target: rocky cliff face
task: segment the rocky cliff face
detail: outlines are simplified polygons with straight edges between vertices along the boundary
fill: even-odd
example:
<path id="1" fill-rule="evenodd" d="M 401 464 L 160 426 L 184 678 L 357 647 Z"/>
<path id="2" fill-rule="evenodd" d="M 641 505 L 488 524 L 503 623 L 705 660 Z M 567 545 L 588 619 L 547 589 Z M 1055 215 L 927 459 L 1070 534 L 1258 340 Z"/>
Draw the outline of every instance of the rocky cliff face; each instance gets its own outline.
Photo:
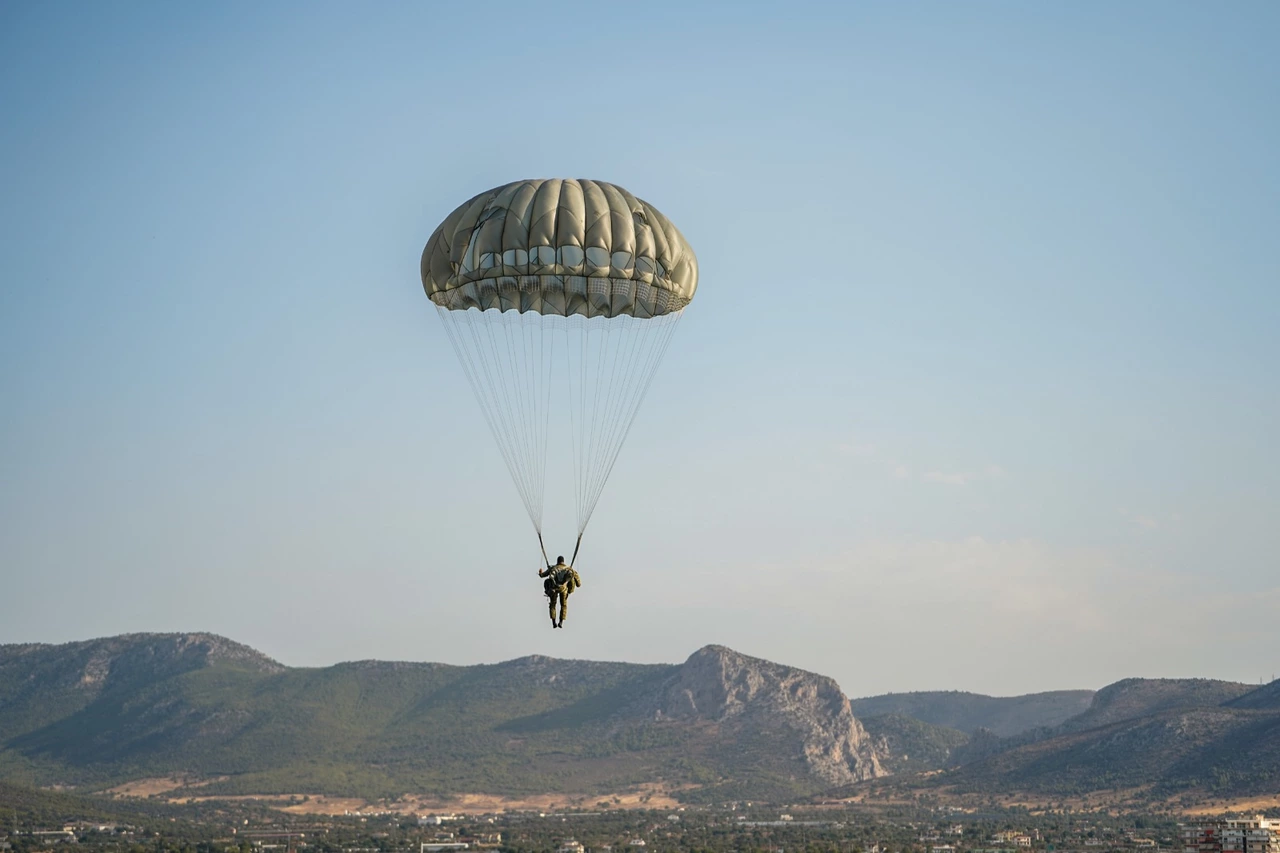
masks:
<path id="1" fill-rule="evenodd" d="M 833 785 L 847 784 L 884 775 L 874 744 L 852 713 L 849 702 L 836 683 L 828 677 L 742 655 L 730 649 L 712 645 L 695 652 L 662 687 L 654 701 L 653 715 L 656 720 L 706 721 L 734 728 L 737 739 L 747 739 L 765 734 L 794 742 L 811 774 Z"/>

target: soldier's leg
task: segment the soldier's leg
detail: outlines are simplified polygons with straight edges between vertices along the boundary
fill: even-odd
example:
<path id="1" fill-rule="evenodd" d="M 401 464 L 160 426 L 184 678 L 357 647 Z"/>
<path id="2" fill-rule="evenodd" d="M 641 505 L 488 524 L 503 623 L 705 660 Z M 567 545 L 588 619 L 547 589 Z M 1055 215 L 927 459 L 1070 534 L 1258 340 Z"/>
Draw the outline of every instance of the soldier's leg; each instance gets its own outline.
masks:
<path id="1" fill-rule="evenodd" d="M 556 597 L 554 593 L 549 593 L 547 597 L 549 601 L 549 615 L 554 627 L 556 623 Z"/>
<path id="2" fill-rule="evenodd" d="M 560 600 L 560 623 L 563 625 L 567 612 L 567 605 L 568 593 L 561 593 Z"/>

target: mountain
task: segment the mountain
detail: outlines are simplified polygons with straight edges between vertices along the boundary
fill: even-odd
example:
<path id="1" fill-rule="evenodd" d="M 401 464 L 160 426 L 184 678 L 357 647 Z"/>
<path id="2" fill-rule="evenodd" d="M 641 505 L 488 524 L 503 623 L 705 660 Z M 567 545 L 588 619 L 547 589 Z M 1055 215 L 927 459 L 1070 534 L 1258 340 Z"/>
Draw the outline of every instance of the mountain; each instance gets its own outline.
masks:
<path id="1" fill-rule="evenodd" d="M 1239 708 L 1266 709 L 1280 709 L 1280 679 L 1275 679 L 1266 685 L 1234 698 L 1224 704 L 1230 707 Z"/>
<path id="2" fill-rule="evenodd" d="M 1120 789 L 1147 787 L 1155 797 L 1196 790 L 1219 796 L 1248 796 L 1273 793 L 1280 785 L 1280 711 L 1263 712 L 1221 707 L 1203 707 L 1160 712 L 1014 747 L 965 764 L 937 779 L 937 783 L 970 792 L 1018 791 L 1065 795 Z"/>
<path id="3" fill-rule="evenodd" d="M 214 666 L 269 675 L 283 671 L 285 667 L 248 647 L 211 634 L 194 633 L 179 635 L 136 634 L 54 646 L 40 644 L 0 645 L 0 742 L 34 729 L 48 721 L 66 718 L 104 697 L 118 695 L 189 672 Z"/>
<path id="4" fill-rule="evenodd" d="M 970 735 L 957 730 L 931 724 L 899 714 L 884 714 L 860 719 L 863 726 L 874 742 L 883 767 L 892 774 L 899 774 L 933 770 L 950 766 L 955 763 L 955 758 L 971 740 Z"/>
<path id="5" fill-rule="evenodd" d="M 695 725 L 711 723 L 719 728 L 714 750 L 719 762 L 740 761 L 744 753 L 754 756 L 756 766 L 774 766 L 795 776 L 802 768 L 831 785 L 853 782 L 884 775 L 871 740 L 851 712 L 850 703 L 833 679 L 749 657 L 720 646 L 708 646 L 693 654 L 661 687 L 654 705 L 654 719 Z M 782 762 L 779 756 L 793 756 Z"/>
<path id="6" fill-rule="evenodd" d="M 200 794 L 315 793 L 377 797 L 413 792 L 439 794 L 472 791 L 500 794 L 612 791 L 660 779 L 697 797 L 789 797 L 884 774 L 873 745 L 833 680 L 709 645 L 680 665 L 643 665 L 527 657 L 499 664 L 463 667 L 429 663 L 352 662 L 319 669 L 287 668 L 245 646 L 208 634 L 128 635 L 60 646 L 0 646 L 0 776 L 16 781 L 101 788 L 136 779 L 180 773 L 201 779 Z"/>
<path id="7" fill-rule="evenodd" d="M 852 700 L 851 707 L 854 714 L 860 718 L 890 714 L 905 716 L 930 724 L 970 733 L 980 729 L 987 729 L 1004 738 L 1032 729 L 1056 726 L 1088 709 L 1094 693 L 1086 689 L 1038 693 L 1006 698 L 956 691 L 893 693 Z"/>
<path id="8" fill-rule="evenodd" d="M 966 793 L 1020 792 L 1069 795 L 1120 789 L 1146 788 L 1156 798 L 1193 790 L 1220 796 L 1247 796 L 1274 791 L 1280 783 L 1280 688 L 1270 685 L 1255 689 L 1249 685 L 1204 679 L 1134 679 L 1121 680 L 1098 691 L 1085 711 L 1052 728 L 1031 730 L 1003 739 L 983 729 L 949 753 L 953 769 L 928 781 L 932 786 L 951 786 Z"/>
<path id="9" fill-rule="evenodd" d="M 155 777 L 176 777 L 174 796 L 254 794 L 324 794 L 374 798 L 474 792 L 509 796 L 556 793 L 603 795 L 657 783 L 688 801 L 780 800 L 881 786 L 890 772 L 911 789 L 984 795 L 1023 792 L 1059 796 L 1117 789 L 1140 789 L 1152 796 L 1252 796 L 1280 790 L 1280 681 L 1261 687 L 1201 679 L 1127 679 L 1096 691 L 1065 691 L 1002 699 L 963 692 L 892 694 L 850 702 L 830 678 L 707 645 L 679 665 L 645 665 L 529 657 L 480 667 L 365 660 L 321 668 L 289 668 L 248 647 L 211 634 L 137 634 L 54 646 L 34 644 L 0 646 L 0 780 L 30 786 L 62 785 L 88 792 Z"/>
<path id="10" fill-rule="evenodd" d="M 1253 690 L 1252 686 L 1240 683 L 1205 679 L 1152 679 L 1130 678 L 1108 685 L 1095 693 L 1087 710 L 1064 722 L 1062 731 L 1081 731 L 1169 710 L 1216 706 L 1237 698 Z"/>

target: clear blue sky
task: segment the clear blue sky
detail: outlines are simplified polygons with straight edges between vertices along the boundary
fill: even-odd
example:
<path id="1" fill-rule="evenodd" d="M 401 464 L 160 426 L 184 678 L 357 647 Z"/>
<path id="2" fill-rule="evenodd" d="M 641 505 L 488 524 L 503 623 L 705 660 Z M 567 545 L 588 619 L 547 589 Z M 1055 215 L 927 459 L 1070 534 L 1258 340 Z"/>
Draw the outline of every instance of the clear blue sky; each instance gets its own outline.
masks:
<path id="1" fill-rule="evenodd" d="M 0 573 L 0 642 L 61 641 L 130 631 L 215 630 L 298 666 L 372 657 L 469 663 L 538 654 L 674 662 L 709 641 L 835 676 L 849 694 L 950 687 L 1000 693 L 1101 685 L 1124 676 L 1195 675 L 1254 680 L 1280 670 L 1280 333 L 1280 4 L 1162 2 L 1014 3 L 8 3 L 0 7 Z M 495 184 L 530 176 L 588 176 L 621 184 L 670 215 L 699 253 L 702 283 L 590 527 L 567 631 L 549 631 L 529 524 L 417 277 L 418 254 L 434 226 L 460 201 Z M 571 548 L 572 521 L 550 509 L 551 549 Z"/>

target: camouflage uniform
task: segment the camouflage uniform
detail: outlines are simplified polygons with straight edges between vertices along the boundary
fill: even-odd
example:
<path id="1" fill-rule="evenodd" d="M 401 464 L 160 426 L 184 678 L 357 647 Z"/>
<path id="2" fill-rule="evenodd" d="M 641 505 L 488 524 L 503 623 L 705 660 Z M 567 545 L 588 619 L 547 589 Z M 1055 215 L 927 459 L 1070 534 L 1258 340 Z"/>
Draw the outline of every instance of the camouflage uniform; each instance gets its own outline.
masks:
<path id="1" fill-rule="evenodd" d="M 560 609 L 558 622 L 562 625 L 567 614 L 567 598 L 581 583 L 578 573 L 572 567 L 565 565 L 562 561 L 553 566 L 548 566 L 546 570 L 539 570 L 538 575 L 544 578 L 544 594 L 549 598 L 549 614 L 554 626 L 556 622 L 556 606 L 558 600 Z"/>

